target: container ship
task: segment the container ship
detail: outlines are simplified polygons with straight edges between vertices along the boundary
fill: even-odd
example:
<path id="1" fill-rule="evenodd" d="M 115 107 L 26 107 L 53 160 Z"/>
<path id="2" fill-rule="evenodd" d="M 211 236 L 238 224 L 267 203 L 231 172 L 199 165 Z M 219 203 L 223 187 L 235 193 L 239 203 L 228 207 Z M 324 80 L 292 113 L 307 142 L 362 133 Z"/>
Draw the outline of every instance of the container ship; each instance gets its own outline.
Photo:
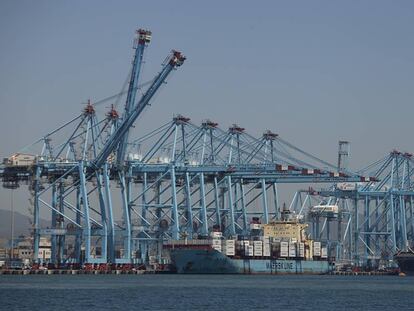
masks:
<path id="1" fill-rule="evenodd" d="M 402 272 L 408 275 L 414 275 L 414 252 L 412 251 L 403 251 L 405 252 L 401 252 L 397 253 L 394 257 L 394 260 L 397 262 L 399 267 L 401 271 Z"/>
<path id="2" fill-rule="evenodd" d="M 328 261 L 327 248 L 322 246 L 320 242 L 309 239 L 305 230 L 308 226 L 295 219 L 291 219 L 288 212 L 284 211 L 284 216 L 282 220 L 266 224 L 260 224 L 257 219 L 250 224 L 251 234 L 247 236 L 238 236 L 234 239 L 224 239 L 221 231 L 212 231 L 210 239 L 178 240 L 168 241 L 163 247 L 169 250 L 172 264 L 177 273 L 190 274 L 326 274 L 333 270 L 333 265 Z"/>

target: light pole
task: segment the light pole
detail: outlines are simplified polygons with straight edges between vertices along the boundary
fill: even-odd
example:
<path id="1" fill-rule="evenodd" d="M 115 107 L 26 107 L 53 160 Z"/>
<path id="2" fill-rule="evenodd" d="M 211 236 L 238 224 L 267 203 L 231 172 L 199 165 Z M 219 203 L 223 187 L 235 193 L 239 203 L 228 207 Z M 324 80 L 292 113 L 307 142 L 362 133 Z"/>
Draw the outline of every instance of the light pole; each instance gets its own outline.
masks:
<path id="1" fill-rule="evenodd" d="M 11 251 L 10 258 L 11 260 L 14 259 L 14 223 L 15 219 L 14 210 L 14 191 L 12 188 L 11 193 Z"/>

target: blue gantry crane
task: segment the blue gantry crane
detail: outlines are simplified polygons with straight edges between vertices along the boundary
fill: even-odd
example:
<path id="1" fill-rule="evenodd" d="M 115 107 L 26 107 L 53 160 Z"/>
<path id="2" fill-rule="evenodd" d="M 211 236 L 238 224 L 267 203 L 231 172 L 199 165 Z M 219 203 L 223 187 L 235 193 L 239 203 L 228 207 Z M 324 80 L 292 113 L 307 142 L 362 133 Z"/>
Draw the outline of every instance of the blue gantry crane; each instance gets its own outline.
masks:
<path id="1" fill-rule="evenodd" d="M 340 149 L 341 158 L 337 167 L 301 149 L 269 130 L 257 139 L 236 123 L 224 130 L 211 120 L 205 120 L 199 125 L 192 123 L 190 119 L 179 114 L 163 125 L 137 138 L 130 137 L 130 130 L 172 71 L 184 64 L 185 58 L 180 52 L 173 50 L 163 63 L 162 68 L 139 98 L 137 92 L 144 52 L 151 39 L 151 31 L 139 29 L 134 45 L 134 55 L 124 111 L 121 118 L 113 106 L 103 117 L 97 112 L 96 105 L 89 101 L 81 114 L 44 136 L 27 149 L 38 151 L 14 154 L 0 169 L 0 175 L 4 187 L 15 188 L 25 181 L 29 184 L 34 217 L 33 226 L 35 259 L 39 260 L 38 250 L 41 236 L 50 236 L 52 243 L 52 263 L 117 264 L 148 263 L 156 257 L 157 263 L 162 261 L 162 244 L 167 240 L 206 238 L 213 230 L 221 230 L 226 237 L 249 235 L 252 218 L 267 223 L 281 218 L 278 185 L 284 183 L 329 184 L 328 189 L 298 192 L 290 208 L 306 216 L 313 225 L 313 236 L 325 236 L 328 242 L 332 240 L 330 223 L 335 217 L 335 211 L 327 212 L 326 208 L 312 209 L 316 205 L 343 205 L 339 213 L 346 225 L 345 234 L 341 231 L 341 245 L 352 253 L 351 259 L 356 260 L 375 249 L 375 254 L 385 250 L 395 251 L 406 245 L 414 230 L 407 222 L 413 220 L 411 190 L 412 162 L 407 155 L 395 155 L 387 163 L 395 168 L 353 172 L 345 166 L 347 154 L 345 141 Z M 40 226 L 40 211 L 50 211 L 50 226 L 46 228 Z M 130 146 L 140 146 L 138 155 L 131 157 L 125 156 Z M 361 221 L 359 205 L 365 199 L 365 213 Z M 340 188 L 343 184 L 359 185 L 351 191 Z M 358 202 L 359 206 L 353 210 L 348 202 Z M 118 99 L 123 92 L 106 100 Z M 387 237 L 387 242 L 377 242 L 383 237 Z M 305 200 L 301 200 L 301 193 L 308 195 Z M 372 201 L 384 209 L 374 208 Z M 319 221 L 325 219 L 324 224 L 320 228 Z"/>
<path id="2" fill-rule="evenodd" d="M 52 263 L 60 263 L 67 261 L 89 263 L 131 263 L 131 234 L 130 211 L 125 199 L 127 190 L 125 183 L 124 157 L 129 129 L 173 70 L 183 64 L 185 57 L 178 51 L 172 51 L 163 64 L 161 72 L 151 81 L 150 85 L 139 100 L 135 100 L 144 49 L 151 39 L 151 32 L 146 30 L 138 30 L 134 47 L 135 51 L 133 66 L 123 117 L 119 118 L 118 114 L 113 107 L 100 121 L 93 104 L 89 101 L 80 115 L 49 133 L 35 143 L 44 143 L 39 156 L 30 156 L 33 161 L 29 167 L 11 157 L 11 161 L 1 170 L 5 187 L 17 187 L 21 180 L 30 180 L 33 206 L 34 221 L 33 225 L 35 258 L 38 258 L 40 235 L 51 235 L 52 247 Z M 117 222 L 112 205 L 111 183 L 115 183 L 121 188 L 122 213 L 121 222 Z M 41 229 L 39 223 L 41 206 L 45 206 L 52 211 L 51 228 Z M 117 232 L 123 241 L 122 254 L 116 254 Z M 73 245 L 69 254 L 63 259 L 63 250 L 69 239 Z M 14 158 L 19 159 L 20 154 L 15 154 Z"/>
<path id="3" fill-rule="evenodd" d="M 151 40 L 151 31 L 140 29 L 136 31 L 136 36 L 134 44 L 135 54 L 129 84 L 123 119 L 127 118 L 135 106 L 136 100 L 136 94 L 138 90 L 138 84 L 143 60 L 144 52 Z M 126 151 L 127 147 L 129 134 L 129 130 L 127 130 L 124 135 L 119 144 L 117 152 L 117 163 L 119 166 L 123 165 L 125 158 Z"/>
<path id="4" fill-rule="evenodd" d="M 358 266 L 375 267 L 386 266 L 391 263 L 394 255 L 399 251 L 407 251 L 414 240 L 414 190 L 413 159 L 411 154 L 393 150 L 388 155 L 360 170 L 360 174 L 371 176 L 363 178 L 362 182 L 346 183 L 336 183 L 325 189 L 312 189 L 297 191 L 291 206 L 297 213 L 309 218 L 308 222 L 312 224 L 312 236 L 324 240 L 328 247 L 331 256 L 339 260 L 351 262 Z"/>

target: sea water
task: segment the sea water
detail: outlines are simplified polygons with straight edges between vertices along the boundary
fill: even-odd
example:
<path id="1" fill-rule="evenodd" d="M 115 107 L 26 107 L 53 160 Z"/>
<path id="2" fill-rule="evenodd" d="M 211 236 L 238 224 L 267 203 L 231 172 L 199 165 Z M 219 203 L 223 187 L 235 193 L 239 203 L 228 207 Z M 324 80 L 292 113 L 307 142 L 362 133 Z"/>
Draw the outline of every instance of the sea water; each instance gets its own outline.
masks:
<path id="1" fill-rule="evenodd" d="M 255 275 L 35 275 L 17 276 L 1 275 L 0 280 L 0 310 L 239 310 L 376 310 L 414 310 L 414 277 L 380 276 L 355 276 Z"/>

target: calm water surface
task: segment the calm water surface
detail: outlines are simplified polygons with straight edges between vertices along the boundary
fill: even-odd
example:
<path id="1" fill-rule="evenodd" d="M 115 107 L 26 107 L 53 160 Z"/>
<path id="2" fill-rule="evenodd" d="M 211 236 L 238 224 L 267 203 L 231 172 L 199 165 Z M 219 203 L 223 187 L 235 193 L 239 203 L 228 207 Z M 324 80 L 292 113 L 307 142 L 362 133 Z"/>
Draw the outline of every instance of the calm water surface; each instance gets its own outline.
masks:
<path id="1" fill-rule="evenodd" d="M 0 276 L 0 310 L 319 310 L 414 310 L 414 277 L 401 277 L 387 276 L 383 277 L 365 276 L 348 277 L 342 276 L 269 276 L 247 275 L 103 275 L 90 276 L 84 275 L 52 276 L 31 275 L 27 276 Z"/>

